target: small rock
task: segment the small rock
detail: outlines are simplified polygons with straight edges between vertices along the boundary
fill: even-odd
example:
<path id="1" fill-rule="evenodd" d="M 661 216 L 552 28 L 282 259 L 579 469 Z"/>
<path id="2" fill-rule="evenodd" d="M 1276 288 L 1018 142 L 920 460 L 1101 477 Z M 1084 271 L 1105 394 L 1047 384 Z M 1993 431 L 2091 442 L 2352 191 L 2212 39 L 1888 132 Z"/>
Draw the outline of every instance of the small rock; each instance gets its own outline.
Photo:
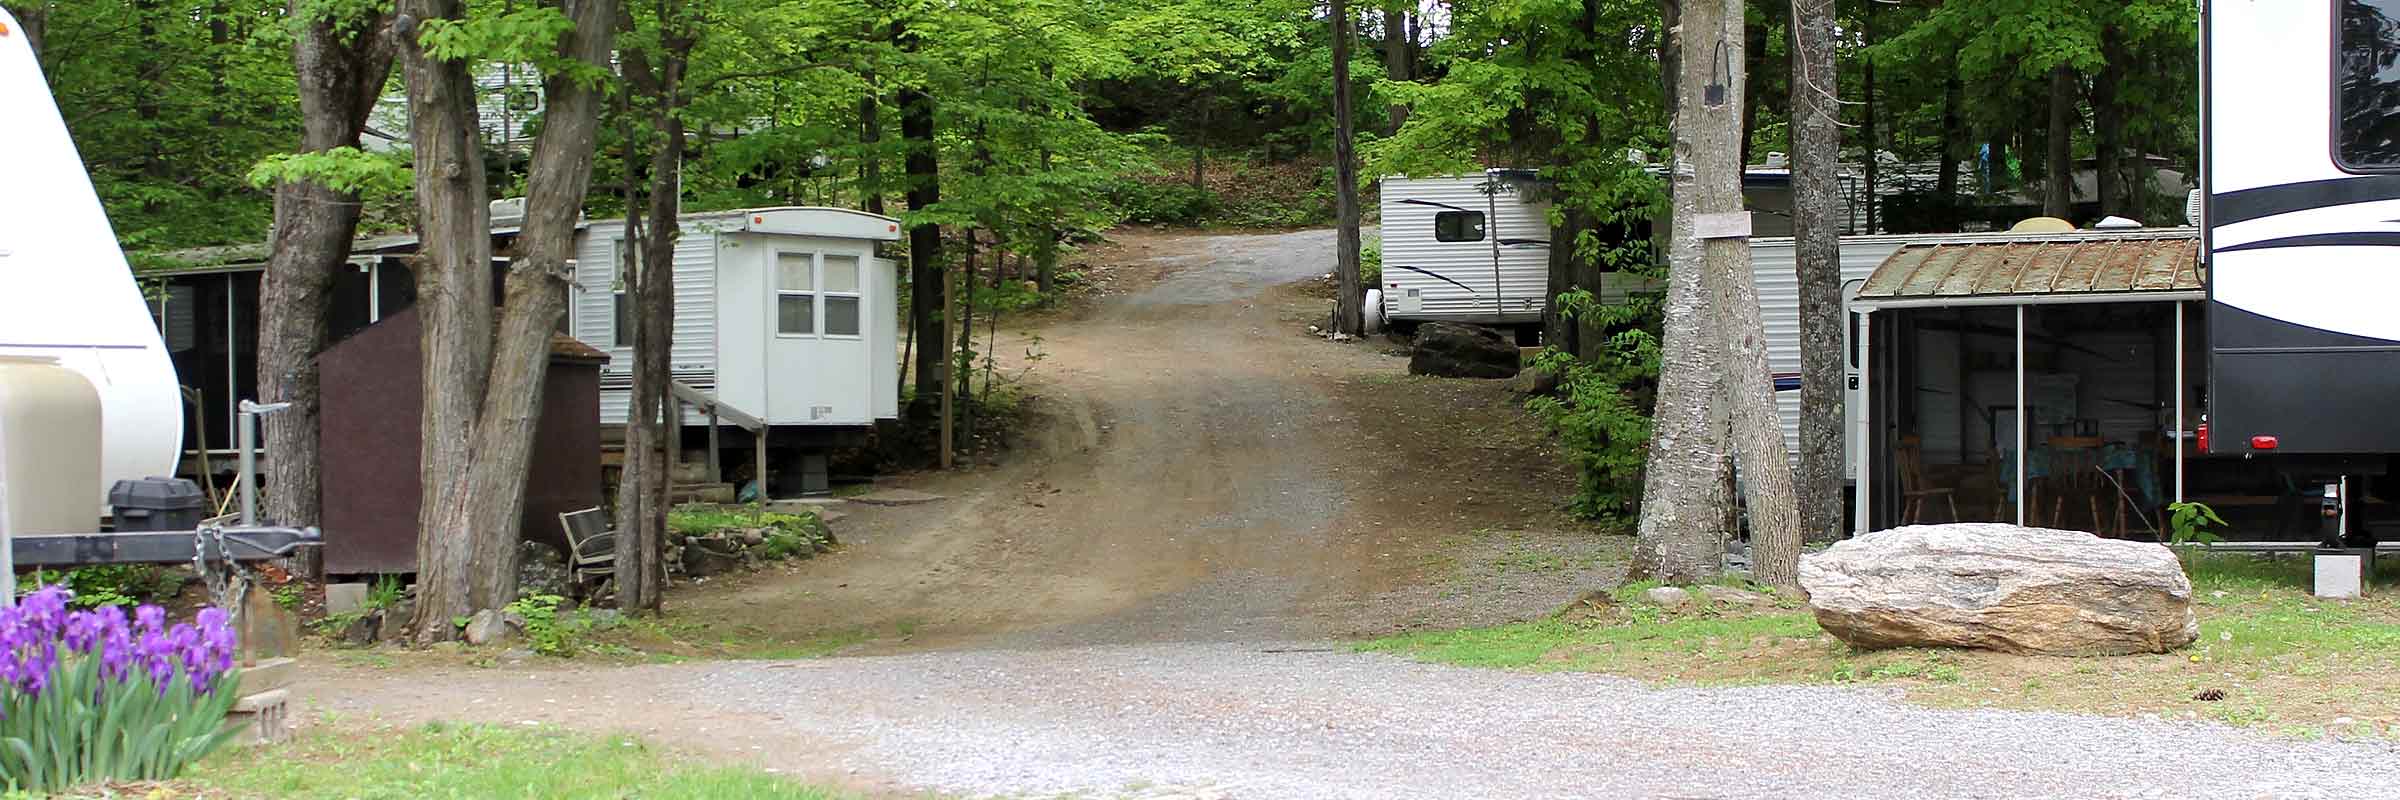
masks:
<path id="1" fill-rule="evenodd" d="M 536 653 L 529 649 L 523 648 L 512 648 L 501 653 L 500 658 L 503 662 L 513 663 L 522 663 L 535 657 Z"/>
<path id="2" fill-rule="evenodd" d="M 559 548 L 542 542 L 526 541 L 520 544 L 518 583 L 521 595 L 568 595 L 569 575 L 565 560 Z"/>
<path id="3" fill-rule="evenodd" d="M 336 583 L 326 585 L 324 606 L 326 615 L 338 615 L 362 611 L 369 591 L 368 583 Z"/>
<path id="4" fill-rule="evenodd" d="M 1657 587 L 1645 591 L 1643 595 L 1647 601 L 1665 608 L 1679 608 L 1688 603 L 1691 595 L 1683 589 L 1675 587 Z"/>
<path id="5" fill-rule="evenodd" d="M 1357 337 L 1344 333 L 1336 333 L 1329 337 L 1332 342 L 1339 343 L 1348 343 L 1356 340 Z"/>
<path id="6" fill-rule="evenodd" d="M 506 622 L 501 612 L 491 609 L 484 609 L 473 614 L 464 630 L 464 639 L 470 645 L 483 646 L 507 642 L 513 638 L 515 631 Z"/>
<path id="7" fill-rule="evenodd" d="M 1536 367 L 1528 367 L 1519 371 L 1510 384 L 1510 390 L 1518 394 L 1531 395 L 1547 395 L 1556 391 L 1559 383 L 1557 373 Z"/>
<path id="8" fill-rule="evenodd" d="M 1323 328 L 1320 326 L 1314 324 L 1307 326 L 1307 332 L 1314 334 L 1322 333 Z"/>
<path id="9" fill-rule="evenodd" d="M 362 647 L 373 646 L 382 636 L 383 623 L 385 618 L 383 610 L 371 610 L 362 615 L 343 628 L 338 637 L 339 641 L 347 646 Z"/>
<path id="10" fill-rule="evenodd" d="M 766 536 L 764 529 L 755 528 L 743 529 L 741 534 L 742 540 L 745 545 L 754 547 L 764 543 Z"/>
<path id="11" fill-rule="evenodd" d="M 1704 598 L 1713 603 L 1753 607 L 1772 606 L 1776 601 L 1768 595 L 1727 586 L 1715 585 L 1699 586 L 1697 591 Z"/>

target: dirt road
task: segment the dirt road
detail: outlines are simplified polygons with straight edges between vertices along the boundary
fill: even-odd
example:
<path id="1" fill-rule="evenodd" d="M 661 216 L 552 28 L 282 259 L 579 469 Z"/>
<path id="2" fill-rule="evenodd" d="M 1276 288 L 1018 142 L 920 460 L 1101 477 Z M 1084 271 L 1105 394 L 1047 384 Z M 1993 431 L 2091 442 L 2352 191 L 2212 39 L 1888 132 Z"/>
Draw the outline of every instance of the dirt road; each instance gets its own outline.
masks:
<path id="1" fill-rule="evenodd" d="M 883 796 L 1223 798 L 1543 797 L 2109 797 L 2400 797 L 2391 745 L 2279 741 L 2216 726 L 1909 706 L 1887 692 L 1836 688 L 1650 689 L 1618 678 L 1445 668 L 1354 652 L 1327 638 L 1413 626 L 1489 622 L 1541 613 L 1614 576 L 1622 542 L 1581 528 L 1554 510 L 1573 482 L 1517 400 L 1493 383 L 1406 378 L 1401 360 L 1364 345 L 1333 345 L 1298 332 L 1325 304 L 1290 286 L 1327 269 L 1331 235 L 1308 232 L 1267 236 L 1127 238 L 1121 291 L 1087 317 L 1004 335 L 1003 353 L 1046 352 L 1030 371 L 1050 419 L 1004 464 L 907 481 L 949 499 L 917 506 L 860 510 L 841 525 L 845 548 L 831 557 L 675 593 L 672 619 L 706 637 L 840 645 L 836 657 L 595 668 L 546 660 L 511 669 L 313 664 L 303 703 L 348 725 L 442 719 L 632 731 L 664 744 Z"/>
<path id="2" fill-rule="evenodd" d="M 1353 634 L 1430 621 L 1456 623 L 1517 618 L 1557 607 L 1609 577 L 1619 544 L 1555 513 L 1573 482 L 1516 400 L 1495 384 L 1408 379 L 1404 360 L 1367 344 L 1335 345 L 1304 334 L 1306 319 L 1327 307 L 1294 287 L 1330 269 L 1333 242 L 1329 231 L 1271 235 L 1190 237 L 1131 236 L 1122 245 L 1139 289 L 1109 298 L 1085 318 L 1004 333 L 1000 347 L 1039 397 L 1042 420 L 1003 466 L 903 481 L 951 499 L 905 508 L 854 507 L 842 526 L 846 552 L 798 571 L 727 582 L 676 598 L 679 616 L 748 627 L 728 634 L 796 641 L 851 629 L 873 638 L 856 650 L 1216 640 L 1289 640 Z M 1509 576 L 1513 592 L 1466 591 L 1458 582 L 1512 550 L 1543 555 L 1558 568 Z"/>

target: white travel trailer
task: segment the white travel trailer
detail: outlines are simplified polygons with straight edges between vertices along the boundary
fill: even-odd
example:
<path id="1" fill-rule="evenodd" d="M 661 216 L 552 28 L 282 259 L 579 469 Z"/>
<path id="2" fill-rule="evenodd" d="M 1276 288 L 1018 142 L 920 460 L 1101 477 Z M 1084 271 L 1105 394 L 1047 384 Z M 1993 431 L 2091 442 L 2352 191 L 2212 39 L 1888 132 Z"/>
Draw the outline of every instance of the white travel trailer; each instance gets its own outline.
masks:
<path id="1" fill-rule="evenodd" d="M 102 479 L 93 498 L 96 511 L 113 481 L 170 474 L 181 442 L 181 398 L 167 353 L 31 49 L 15 18 L 0 10 L 0 113 L 10 121 L 0 127 L 0 151 L 9 154 L 9 175 L 0 194 L 0 356 L 48 359 L 81 373 L 96 388 L 102 407 Z"/>
<path id="2" fill-rule="evenodd" d="M 815 207 L 782 207 L 684 215 L 675 255 L 675 315 L 670 368 L 677 380 L 709 394 L 726 407 L 776 426 L 809 429 L 861 428 L 898 416 L 897 272 L 895 263 L 876 254 L 877 243 L 898 240 L 900 227 L 895 219 L 853 210 Z M 629 401 L 631 367 L 630 332 L 621 322 L 627 306 L 619 271 L 623 221 L 592 221 L 580 234 L 571 327 L 573 336 L 613 357 L 602 377 L 601 424 L 622 425 Z M 706 419 L 687 409 L 686 424 L 705 424 Z"/>
<path id="3" fill-rule="evenodd" d="M 1385 177 L 1381 185 L 1382 288 L 1385 318 L 1399 323 L 1441 321 L 1499 325 L 1539 324 L 1547 290 L 1550 225 L 1548 221 L 1549 204 L 1536 189 L 1536 177 L 1532 170 L 1491 170 L 1477 176 Z"/>

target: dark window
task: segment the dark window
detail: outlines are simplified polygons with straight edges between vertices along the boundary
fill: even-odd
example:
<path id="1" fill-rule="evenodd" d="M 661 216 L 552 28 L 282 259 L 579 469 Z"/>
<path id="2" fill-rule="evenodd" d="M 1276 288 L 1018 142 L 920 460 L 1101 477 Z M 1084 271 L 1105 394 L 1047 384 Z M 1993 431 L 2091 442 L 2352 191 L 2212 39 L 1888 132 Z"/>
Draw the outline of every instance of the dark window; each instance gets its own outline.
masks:
<path id="1" fill-rule="evenodd" d="M 2337 164 L 2352 170 L 2400 170 L 2400 0 L 2341 0 L 2336 59 L 2337 103 L 2334 140 Z"/>
<path id="2" fill-rule="evenodd" d="M 1851 368 L 1857 368 L 1859 364 L 1860 344 L 1860 329 L 1861 315 L 1855 312 L 1848 313 L 1848 338 L 1849 342 L 1848 353 L 1848 361 Z"/>
<path id="3" fill-rule="evenodd" d="M 1471 242 L 1482 241 L 1485 237 L 1485 216 L 1482 212 L 1466 211 L 1443 211 L 1437 213 L 1435 220 L 1435 238 L 1441 242 Z"/>
<path id="4" fill-rule="evenodd" d="M 617 347 L 633 347 L 633 336 L 635 324 L 632 313 L 630 292 L 621 290 L 613 293 L 613 344 Z"/>

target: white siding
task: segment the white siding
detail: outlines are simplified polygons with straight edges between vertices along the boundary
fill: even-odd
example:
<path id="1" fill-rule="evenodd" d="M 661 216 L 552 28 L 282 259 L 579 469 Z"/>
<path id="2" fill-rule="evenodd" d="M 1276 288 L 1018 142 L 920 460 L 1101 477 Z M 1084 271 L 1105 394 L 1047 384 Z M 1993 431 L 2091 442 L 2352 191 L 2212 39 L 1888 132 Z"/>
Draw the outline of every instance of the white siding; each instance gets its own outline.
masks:
<path id="1" fill-rule="evenodd" d="M 716 230 L 738 222 L 738 217 L 723 215 L 693 215 L 686 218 L 674 252 L 675 312 L 670 369 L 676 379 L 706 391 L 713 390 L 717 382 Z M 625 419 L 632 362 L 631 348 L 615 346 L 613 295 L 621 265 L 616 249 L 623 230 L 623 220 L 594 221 L 580 235 L 573 330 L 578 339 L 609 354 L 612 360 L 603 370 L 600 404 L 603 425 L 621 425 Z"/>
<path id="2" fill-rule="evenodd" d="M 869 274 L 873 277 L 865 307 L 873 313 L 871 328 L 873 338 L 871 353 L 874 363 L 870 393 L 874 399 L 874 416 L 879 419 L 897 419 L 899 415 L 898 393 L 899 361 L 897 286 L 897 264 L 892 260 L 874 259 Z"/>
<path id="3" fill-rule="evenodd" d="M 1786 238 L 1754 239 L 1751 248 L 1751 261 L 1767 343 L 1770 371 L 1777 375 L 1793 375 L 1800 372 L 1798 285 L 1794 257 L 1794 240 Z M 1843 237 L 1841 247 L 1843 294 L 1846 307 L 1853 290 L 1852 281 L 1864 281 L 1883 261 L 1914 237 L 1898 236 Z M 1777 408 L 1787 448 L 1797 460 L 1801 393 L 1797 390 L 1776 392 Z M 1845 432 L 1853 429 L 1848 409 L 1852 402 L 1845 401 Z"/>
<path id="4" fill-rule="evenodd" d="M 1539 322 L 1546 292 L 1549 244 L 1548 203 L 1523 201 L 1509 182 L 1474 175 L 1424 178 L 1388 177 L 1382 182 L 1382 278 L 1388 319 L 1450 320 L 1496 323 Z M 1443 242 L 1435 239 L 1435 215 L 1452 208 L 1487 214 L 1485 241 Z M 1487 183 L 1498 188 L 1496 194 L 1485 193 Z M 1501 241 L 1495 266 L 1494 239 Z"/>

